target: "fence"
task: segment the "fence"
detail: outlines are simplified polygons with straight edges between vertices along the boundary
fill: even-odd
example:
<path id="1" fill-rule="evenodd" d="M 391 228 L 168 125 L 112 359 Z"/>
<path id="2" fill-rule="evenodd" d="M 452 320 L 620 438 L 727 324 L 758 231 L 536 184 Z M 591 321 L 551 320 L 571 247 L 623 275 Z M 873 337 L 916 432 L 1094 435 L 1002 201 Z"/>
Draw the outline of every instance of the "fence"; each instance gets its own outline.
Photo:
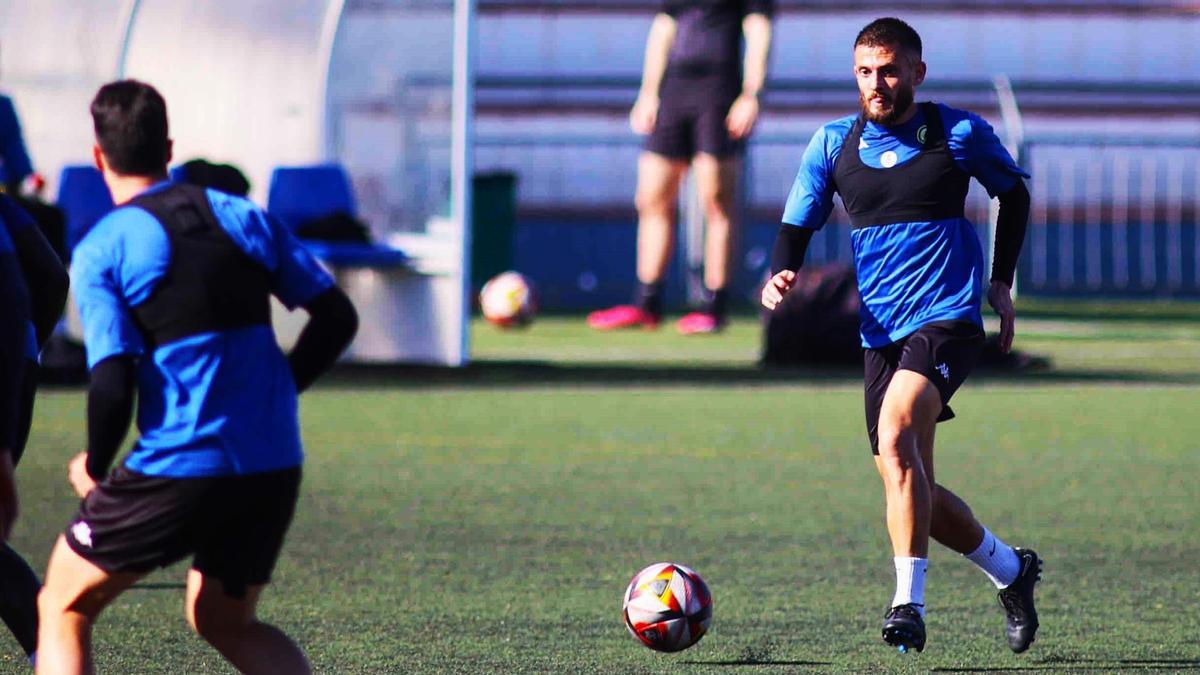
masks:
<path id="1" fill-rule="evenodd" d="M 1128 295 L 1175 297 L 1200 297 L 1200 141 L 1104 138 L 1046 139 L 1026 145 L 1026 165 L 1031 169 L 1034 200 L 1029 233 L 1020 269 L 1021 290 L 1030 293 Z"/>
<path id="2" fill-rule="evenodd" d="M 1027 294 L 1186 297 L 1200 297 L 1200 142 L 1105 137 L 1031 139 L 1025 144 L 1022 164 L 1031 172 L 1032 215 L 1019 270 L 1020 291 Z M 481 170 L 504 168 L 519 173 L 519 229 L 551 221 L 568 231 L 596 227 L 630 227 L 629 237 L 608 240 L 611 245 L 632 246 L 634 171 L 640 141 L 627 133 L 546 136 L 505 133 L 478 138 L 476 163 Z M 752 286 L 765 268 L 769 246 L 807 138 L 782 134 L 759 134 L 749 148 L 743 194 L 744 232 L 737 274 L 740 286 Z M 844 212 L 839 207 L 811 245 L 809 261 L 849 261 L 852 254 Z M 967 215 L 986 237 L 989 198 L 975 183 L 968 197 Z M 609 254 L 622 265 L 634 255 L 632 249 Z M 616 274 L 611 270 L 595 269 L 588 278 Z M 530 258 L 543 260 L 548 250 Z"/>

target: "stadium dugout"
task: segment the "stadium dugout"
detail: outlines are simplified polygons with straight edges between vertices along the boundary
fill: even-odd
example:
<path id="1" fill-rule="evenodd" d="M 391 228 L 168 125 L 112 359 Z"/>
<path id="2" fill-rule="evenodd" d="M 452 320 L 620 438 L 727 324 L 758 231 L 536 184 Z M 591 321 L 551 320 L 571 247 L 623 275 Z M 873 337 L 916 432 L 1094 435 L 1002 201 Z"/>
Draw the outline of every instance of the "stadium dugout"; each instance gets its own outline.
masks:
<path id="1" fill-rule="evenodd" d="M 461 365 L 468 361 L 469 274 L 472 135 L 471 59 L 474 0 L 389 5 L 382 16 L 362 14 L 363 3 L 343 0 L 114 0 L 80 3 L 69 0 L 0 4 L 0 43 L 4 48 L 4 86 L 20 104 L 32 156 L 56 193 L 60 167 L 88 165 L 93 138 L 87 115 L 90 98 L 102 83 L 123 78 L 143 79 L 160 90 L 168 102 L 176 162 L 202 157 L 239 167 L 250 181 L 252 199 L 266 207 L 273 177 L 298 166 L 312 177 L 331 165 L 345 169 L 340 187 L 324 183 L 306 197 L 329 196 L 340 189 L 352 215 L 367 223 L 366 242 L 313 245 L 355 302 L 363 325 L 345 357 L 351 361 Z M 300 323 L 277 306 L 277 329 L 286 346 Z M 365 110 L 355 105 L 368 91 L 392 99 L 387 110 Z M 407 91 L 402 84 L 416 76 L 433 85 Z M 62 40 L 63 35 L 88 35 L 88 40 Z M 68 194 L 64 198 L 80 213 L 82 207 Z"/>

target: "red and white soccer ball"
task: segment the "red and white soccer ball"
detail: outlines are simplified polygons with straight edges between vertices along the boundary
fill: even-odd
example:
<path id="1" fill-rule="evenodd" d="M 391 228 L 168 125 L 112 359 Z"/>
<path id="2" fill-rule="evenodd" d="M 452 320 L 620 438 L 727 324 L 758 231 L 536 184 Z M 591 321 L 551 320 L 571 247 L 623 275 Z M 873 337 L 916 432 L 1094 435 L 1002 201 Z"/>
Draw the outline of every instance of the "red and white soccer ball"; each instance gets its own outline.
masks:
<path id="1" fill-rule="evenodd" d="M 636 639 L 649 648 L 664 652 L 677 652 L 688 648 L 700 640 L 708 629 L 712 613 L 712 597 L 706 584 L 695 571 L 685 566 L 673 563 L 657 563 L 643 569 L 634 576 L 624 596 L 623 613 L 626 626 Z"/>
<path id="2" fill-rule="evenodd" d="M 489 323 L 502 327 L 513 327 L 529 325 L 536 313 L 536 299 L 532 285 L 520 272 L 508 271 L 495 276 L 484 285 L 480 292 L 479 300 L 483 316 Z"/>

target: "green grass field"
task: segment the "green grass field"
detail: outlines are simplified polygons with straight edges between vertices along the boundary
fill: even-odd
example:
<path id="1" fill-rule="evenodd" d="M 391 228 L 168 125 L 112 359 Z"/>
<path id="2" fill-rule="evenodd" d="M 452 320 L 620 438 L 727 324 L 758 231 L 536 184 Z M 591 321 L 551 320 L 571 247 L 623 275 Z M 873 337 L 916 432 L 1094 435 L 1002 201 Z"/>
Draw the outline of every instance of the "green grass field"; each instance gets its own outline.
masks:
<path id="1" fill-rule="evenodd" d="M 463 371 L 342 371 L 302 401 L 308 461 L 300 510 L 262 614 L 298 637 L 319 671 L 331 673 L 468 672 L 484 673 L 829 672 L 1183 671 L 1200 669 L 1200 481 L 1200 318 L 1194 313 L 1113 315 L 1099 322 L 1035 307 L 1019 322 L 1018 347 L 1052 359 L 1051 367 L 1027 375 L 976 377 L 954 399 L 959 418 L 939 429 L 937 477 L 968 499 L 981 519 L 1009 543 L 1034 547 L 1046 561 L 1039 594 L 1043 630 L 1029 653 L 1015 657 L 1003 643 L 1001 612 L 989 581 L 967 562 L 941 548 L 932 552 L 928 590 L 930 643 L 923 654 L 901 657 L 881 644 L 877 628 L 893 587 L 881 489 L 863 439 L 860 374 L 853 368 L 765 372 L 757 369 L 758 329 L 746 319 L 719 337 L 681 339 L 670 331 L 596 336 L 576 318 L 546 318 L 522 333 L 475 326 L 476 364 Z M 183 565 L 150 576 L 105 614 L 95 634 L 100 673 L 230 672 L 216 655 L 188 632 L 181 614 Z M 51 542 L 74 509 L 64 463 L 83 446 L 83 391 L 49 390 L 40 400 L 31 448 L 19 471 L 23 511 L 14 542 L 42 570 Z M 620 596 L 633 572 L 660 559 L 691 564 L 705 577 L 716 599 L 712 630 L 695 648 L 672 656 L 639 647 L 621 625 Z M 5 636 L 0 670 L 22 671 L 15 642 Z"/>

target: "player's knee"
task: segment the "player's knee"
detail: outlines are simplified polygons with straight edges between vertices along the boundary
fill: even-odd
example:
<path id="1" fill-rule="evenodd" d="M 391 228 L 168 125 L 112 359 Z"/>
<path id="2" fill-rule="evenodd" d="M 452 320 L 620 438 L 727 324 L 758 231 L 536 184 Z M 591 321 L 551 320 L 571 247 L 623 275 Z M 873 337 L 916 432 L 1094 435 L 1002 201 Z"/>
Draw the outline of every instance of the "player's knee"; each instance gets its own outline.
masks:
<path id="1" fill-rule="evenodd" d="M 640 215 L 670 216 L 673 212 L 674 206 L 674 200 L 660 191 L 643 188 L 638 190 L 635 196 L 635 207 Z"/>
<path id="2" fill-rule="evenodd" d="M 52 619 L 70 613 L 79 613 L 90 619 L 100 612 L 98 607 L 93 608 L 96 603 L 89 602 L 85 591 L 76 592 L 53 585 L 43 586 L 37 596 L 37 607 L 39 616 L 44 620 Z"/>
<path id="3" fill-rule="evenodd" d="M 916 454 L 915 436 L 911 426 L 900 424 L 880 424 L 878 432 L 878 441 L 879 453 L 885 460 L 894 458 L 908 460 L 915 458 Z"/>
<path id="4" fill-rule="evenodd" d="M 188 623 L 195 633 L 207 642 L 215 645 L 234 639 L 243 632 L 248 629 L 251 622 L 235 613 L 210 611 L 201 606 L 189 608 L 185 613 Z"/>
<path id="5" fill-rule="evenodd" d="M 879 454 L 885 471 L 886 477 L 896 479 L 909 474 L 915 466 L 919 464 L 920 458 L 915 445 L 911 428 L 895 427 L 881 427 L 879 431 Z"/>
<path id="6" fill-rule="evenodd" d="M 727 221 L 733 206 L 732 192 L 722 187 L 701 191 L 700 198 L 701 205 L 709 219 Z"/>

